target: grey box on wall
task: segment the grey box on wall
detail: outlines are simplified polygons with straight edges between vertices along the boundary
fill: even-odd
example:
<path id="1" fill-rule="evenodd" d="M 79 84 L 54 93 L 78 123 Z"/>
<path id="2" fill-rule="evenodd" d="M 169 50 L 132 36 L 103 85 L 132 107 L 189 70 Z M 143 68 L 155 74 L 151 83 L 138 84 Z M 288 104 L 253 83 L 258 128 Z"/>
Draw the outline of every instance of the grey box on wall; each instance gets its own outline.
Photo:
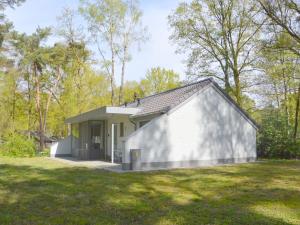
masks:
<path id="1" fill-rule="evenodd" d="M 131 169 L 132 170 L 140 170 L 142 169 L 141 162 L 141 149 L 131 149 L 130 152 Z"/>

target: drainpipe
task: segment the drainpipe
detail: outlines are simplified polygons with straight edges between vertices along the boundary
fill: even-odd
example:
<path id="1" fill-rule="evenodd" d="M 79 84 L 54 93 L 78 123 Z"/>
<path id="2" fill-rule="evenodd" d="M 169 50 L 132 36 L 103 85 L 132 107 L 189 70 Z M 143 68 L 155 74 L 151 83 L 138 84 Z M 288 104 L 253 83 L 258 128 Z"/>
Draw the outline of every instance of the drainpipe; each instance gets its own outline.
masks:
<path id="1" fill-rule="evenodd" d="M 134 126 L 136 131 L 137 129 L 137 125 L 129 116 L 129 120 Z"/>

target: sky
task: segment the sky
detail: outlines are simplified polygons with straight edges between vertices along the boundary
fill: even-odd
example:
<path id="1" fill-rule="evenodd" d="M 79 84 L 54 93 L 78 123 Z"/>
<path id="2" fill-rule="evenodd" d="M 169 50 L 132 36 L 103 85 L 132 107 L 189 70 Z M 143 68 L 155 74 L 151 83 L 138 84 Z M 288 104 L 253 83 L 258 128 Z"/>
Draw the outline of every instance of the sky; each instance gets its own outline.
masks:
<path id="1" fill-rule="evenodd" d="M 139 80 L 144 77 L 148 69 L 159 66 L 167 69 L 171 69 L 180 74 L 181 79 L 185 79 L 185 66 L 184 62 L 185 56 L 181 55 L 175 53 L 177 47 L 169 39 L 171 31 L 168 25 L 167 16 L 174 10 L 179 3 L 177 0 L 140 0 L 140 7 L 143 12 L 143 25 L 147 27 L 150 38 L 147 42 L 143 44 L 140 51 L 136 47 L 132 52 L 132 60 L 127 64 L 126 79 L 129 80 Z M 63 7 L 68 7 L 73 9 L 77 9 L 79 4 L 79 0 L 27 0 L 22 5 L 14 9 L 7 9 L 6 12 L 7 18 L 14 23 L 14 26 L 17 31 L 29 34 L 33 33 L 37 27 L 55 26 L 57 22 L 57 17 L 61 14 Z"/>

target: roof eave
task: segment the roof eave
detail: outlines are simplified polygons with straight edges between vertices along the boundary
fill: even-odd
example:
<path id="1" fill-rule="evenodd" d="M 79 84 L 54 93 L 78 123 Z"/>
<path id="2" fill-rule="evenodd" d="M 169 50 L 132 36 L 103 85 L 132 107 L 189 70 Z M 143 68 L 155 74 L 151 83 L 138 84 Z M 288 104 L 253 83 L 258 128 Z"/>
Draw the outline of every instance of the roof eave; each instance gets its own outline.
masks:
<path id="1" fill-rule="evenodd" d="M 91 120 L 95 120 L 99 119 L 99 120 L 103 119 L 107 119 L 109 117 L 113 115 L 127 115 L 129 116 L 137 113 L 141 110 L 137 108 L 129 108 L 119 107 L 105 106 L 100 108 L 99 108 L 80 114 L 73 117 L 67 118 L 65 121 L 65 123 L 77 123 L 86 121 Z"/>

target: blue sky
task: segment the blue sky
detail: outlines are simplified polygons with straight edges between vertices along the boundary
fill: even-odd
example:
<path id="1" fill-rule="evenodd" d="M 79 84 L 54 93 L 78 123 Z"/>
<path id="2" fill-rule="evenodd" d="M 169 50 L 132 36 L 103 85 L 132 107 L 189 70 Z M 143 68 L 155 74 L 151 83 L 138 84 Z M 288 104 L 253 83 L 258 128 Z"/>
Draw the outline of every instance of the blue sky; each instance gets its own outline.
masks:
<path id="1" fill-rule="evenodd" d="M 169 36 L 171 32 L 168 26 L 167 17 L 176 7 L 179 3 L 179 1 L 173 0 L 144 0 L 140 2 L 140 6 L 143 12 L 143 24 L 148 27 L 148 31 L 150 35 L 149 41 L 144 44 L 139 52 L 136 48 L 132 53 L 132 61 L 127 65 L 126 78 L 128 80 L 139 80 L 144 77 L 147 70 L 152 67 L 160 66 L 168 69 L 172 69 L 180 74 L 183 80 L 185 77 L 185 66 L 183 62 L 185 57 L 182 55 L 175 54 L 176 46 L 169 41 Z M 6 14 L 9 20 L 13 22 L 16 30 L 30 34 L 38 27 L 53 26 L 56 24 L 57 17 L 61 14 L 63 8 L 66 7 L 77 9 L 79 4 L 79 0 L 25 0 L 27 1 L 20 6 L 13 10 L 11 9 L 7 9 Z"/>

